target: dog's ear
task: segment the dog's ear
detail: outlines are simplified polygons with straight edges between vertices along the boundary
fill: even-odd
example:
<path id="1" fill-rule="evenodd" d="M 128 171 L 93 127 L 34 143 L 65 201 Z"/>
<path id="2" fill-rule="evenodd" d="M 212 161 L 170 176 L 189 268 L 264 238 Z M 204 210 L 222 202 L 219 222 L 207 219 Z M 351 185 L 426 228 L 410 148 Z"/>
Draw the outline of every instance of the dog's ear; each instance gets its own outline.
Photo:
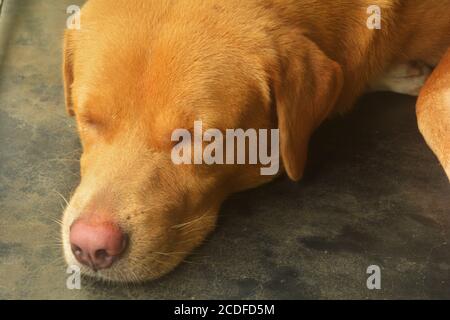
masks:
<path id="1" fill-rule="evenodd" d="M 75 115 L 73 108 L 72 91 L 72 85 L 74 80 L 73 69 L 73 62 L 74 58 L 71 37 L 71 31 L 66 30 L 64 35 L 63 50 L 63 75 L 64 89 L 66 110 L 71 117 Z"/>
<path id="2" fill-rule="evenodd" d="M 288 175 L 292 180 L 297 181 L 302 177 L 306 161 L 308 145 L 311 134 L 317 128 L 330 112 L 341 92 L 343 83 L 343 76 L 341 66 L 331 59 L 313 42 L 306 37 L 296 34 L 279 38 L 278 62 L 273 80 L 272 88 L 277 110 L 278 124 L 280 132 L 280 152 L 285 169 Z"/>

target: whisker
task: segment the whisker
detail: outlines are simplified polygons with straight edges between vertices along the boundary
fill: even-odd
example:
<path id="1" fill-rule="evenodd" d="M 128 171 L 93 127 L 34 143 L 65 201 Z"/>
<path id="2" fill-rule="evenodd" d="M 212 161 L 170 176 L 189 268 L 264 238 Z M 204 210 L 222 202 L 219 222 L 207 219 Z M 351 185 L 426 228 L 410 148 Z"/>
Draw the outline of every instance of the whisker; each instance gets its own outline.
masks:
<path id="1" fill-rule="evenodd" d="M 52 190 L 61 197 L 65 202 L 67 206 L 71 206 L 70 205 L 67 199 L 60 193 L 56 190 Z"/>
<path id="2" fill-rule="evenodd" d="M 202 220 L 203 219 L 207 216 L 206 212 L 205 214 L 199 217 L 187 222 L 172 226 L 171 228 L 176 229 L 182 229 L 187 227 Z"/>

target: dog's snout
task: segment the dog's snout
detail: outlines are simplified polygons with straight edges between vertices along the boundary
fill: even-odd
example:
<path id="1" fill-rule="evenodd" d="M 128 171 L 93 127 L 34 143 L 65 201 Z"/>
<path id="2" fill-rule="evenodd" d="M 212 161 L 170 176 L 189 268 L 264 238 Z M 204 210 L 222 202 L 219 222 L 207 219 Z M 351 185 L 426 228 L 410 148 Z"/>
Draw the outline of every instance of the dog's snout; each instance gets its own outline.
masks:
<path id="1" fill-rule="evenodd" d="M 95 223 L 85 219 L 79 219 L 72 224 L 70 231 L 70 241 L 71 249 L 75 257 L 78 261 L 94 270 L 94 271 L 111 267 L 115 261 L 119 258 L 126 248 L 128 240 L 126 236 L 117 225 L 109 221 L 95 221 Z"/>

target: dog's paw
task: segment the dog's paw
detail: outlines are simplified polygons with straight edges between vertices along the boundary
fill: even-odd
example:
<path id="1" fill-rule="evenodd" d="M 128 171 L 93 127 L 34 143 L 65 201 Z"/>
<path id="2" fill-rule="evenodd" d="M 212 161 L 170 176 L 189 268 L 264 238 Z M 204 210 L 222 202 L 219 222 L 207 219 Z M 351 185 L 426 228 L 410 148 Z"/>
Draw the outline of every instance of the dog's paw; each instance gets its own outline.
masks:
<path id="1" fill-rule="evenodd" d="M 432 68 L 422 63 L 416 62 L 396 65 L 392 67 L 379 79 L 370 85 L 370 91 L 387 91 L 414 96 L 418 96 L 421 89 L 432 72 Z"/>

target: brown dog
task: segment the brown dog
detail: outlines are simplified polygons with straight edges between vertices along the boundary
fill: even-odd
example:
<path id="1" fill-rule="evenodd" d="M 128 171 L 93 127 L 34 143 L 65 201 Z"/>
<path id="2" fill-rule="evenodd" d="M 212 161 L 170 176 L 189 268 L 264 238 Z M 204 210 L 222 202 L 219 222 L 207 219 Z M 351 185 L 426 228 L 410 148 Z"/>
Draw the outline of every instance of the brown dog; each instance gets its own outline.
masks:
<path id="1" fill-rule="evenodd" d="M 294 181 L 302 178 L 310 135 L 329 115 L 345 112 L 364 91 L 393 65 L 405 64 L 412 60 L 436 66 L 450 44 L 450 1 L 378 0 L 330 1 L 308 0 L 180 0 L 176 1 L 118 0 L 90 0 L 82 10 L 80 30 L 70 30 L 65 34 L 64 55 L 64 74 L 67 109 L 76 118 L 83 147 L 81 162 L 82 179 L 64 215 L 62 232 L 65 256 L 68 263 L 81 265 L 85 273 L 105 279 L 120 281 L 138 281 L 157 278 L 171 270 L 214 229 L 219 207 L 228 194 L 266 183 L 274 177 L 260 175 L 260 165 L 175 165 L 171 160 L 171 133 L 177 128 L 191 129 L 195 120 L 202 120 L 205 128 L 267 128 L 280 128 L 280 152 L 285 171 Z M 381 11 L 381 29 L 369 29 L 367 8 L 376 3 Z"/>

